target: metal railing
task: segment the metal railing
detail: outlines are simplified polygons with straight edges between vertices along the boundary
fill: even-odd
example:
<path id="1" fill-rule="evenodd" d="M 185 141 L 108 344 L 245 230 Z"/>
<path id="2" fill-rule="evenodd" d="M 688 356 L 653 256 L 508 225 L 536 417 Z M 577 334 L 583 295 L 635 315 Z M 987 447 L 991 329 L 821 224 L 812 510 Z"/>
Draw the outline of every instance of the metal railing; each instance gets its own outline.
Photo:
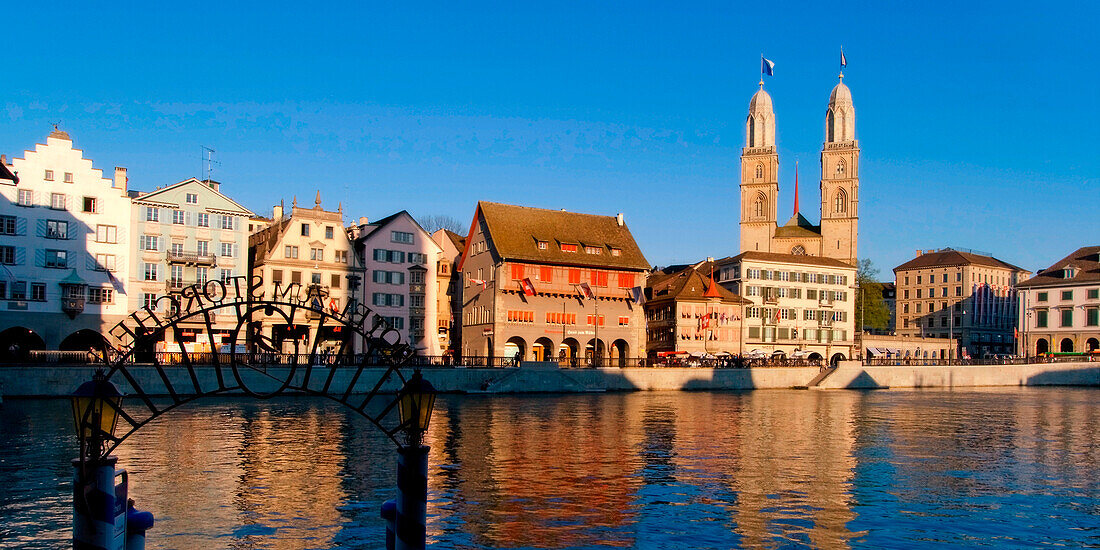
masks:
<path id="1" fill-rule="evenodd" d="M 963 358 L 928 358 L 918 357 L 888 358 L 876 357 L 863 359 L 863 364 L 867 366 L 975 366 L 1002 365 L 1019 365 L 1053 363 L 1092 362 L 1100 362 L 1100 355 L 1094 354 L 1084 354 L 1086 355 L 1062 356 L 1002 357 L 976 358 L 967 359 Z"/>
<path id="2" fill-rule="evenodd" d="M 202 254 L 194 252 L 179 252 L 168 250 L 166 258 L 169 263 L 186 263 L 212 265 L 216 265 L 216 256 L 212 254 Z"/>

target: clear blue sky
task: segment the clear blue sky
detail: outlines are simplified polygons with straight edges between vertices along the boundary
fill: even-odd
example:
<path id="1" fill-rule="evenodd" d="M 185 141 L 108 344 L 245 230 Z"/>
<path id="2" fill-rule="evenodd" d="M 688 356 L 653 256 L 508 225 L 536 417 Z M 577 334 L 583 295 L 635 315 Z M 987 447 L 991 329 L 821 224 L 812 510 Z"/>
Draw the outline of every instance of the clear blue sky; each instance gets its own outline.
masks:
<path id="1" fill-rule="evenodd" d="M 621 210 L 650 262 L 663 265 L 737 253 L 739 156 L 748 101 L 756 89 L 761 51 L 776 63 L 776 74 L 766 82 L 776 107 L 781 164 L 780 222 L 790 216 L 795 158 L 800 159 L 803 213 L 817 221 L 819 162 L 828 94 L 836 80 L 840 45 L 845 47 L 862 151 L 860 254 L 873 260 L 884 278 L 918 249 L 957 246 L 983 250 L 1032 270 L 1046 266 L 1079 246 L 1100 244 L 1100 42 L 1096 37 L 1100 11 L 1095 3 L 1047 4 L 1008 2 L 976 8 L 963 3 L 821 2 L 801 4 L 771 3 L 752 10 L 725 2 L 669 5 L 636 2 L 552 2 L 549 8 L 515 7 L 520 3 L 391 5 L 188 3 L 156 9 L 143 2 L 113 12 L 93 5 L 24 4 L 6 20 L 0 150 L 13 157 L 42 140 L 57 120 L 98 168 L 129 167 L 132 188 L 148 190 L 200 174 L 200 145 L 217 149 L 216 177 L 231 196 L 260 213 L 295 194 L 309 205 L 317 188 L 329 206 L 341 199 L 349 222 L 361 215 L 376 219 L 406 208 L 415 215 L 446 214 L 467 224 L 478 199 L 612 215 Z"/>

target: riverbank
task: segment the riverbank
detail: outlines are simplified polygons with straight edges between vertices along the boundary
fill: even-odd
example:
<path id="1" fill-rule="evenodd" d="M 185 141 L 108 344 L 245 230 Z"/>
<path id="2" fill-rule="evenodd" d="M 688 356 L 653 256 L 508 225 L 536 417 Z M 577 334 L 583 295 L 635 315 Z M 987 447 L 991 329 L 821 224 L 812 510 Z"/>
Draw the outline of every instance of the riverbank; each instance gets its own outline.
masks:
<path id="1" fill-rule="evenodd" d="M 424 373 L 439 391 L 453 393 L 564 393 L 643 391 L 788 389 L 793 388 L 828 389 L 858 389 L 1062 385 L 1071 386 L 1100 386 L 1100 365 L 1096 362 L 977 366 L 865 366 L 857 361 L 847 361 L 825 376 L 818 367 L 769 367 L 746 369 L 685 367 L 681 368 L 600 368 L 578 369 L 541 368 L 426 368 Z M 95 368 L 85 365 L 0 366 L 0 384 L 4 397 L 62 397 L 90 378 Z M 168 395 L 167 387 L 154 367 L 132 366 L 127 369 L 147 394 Z M 252 373 L 245 382 L 259 393 L 271 391 L 291 373 L 287 367 L 272 367 L 262 376 Z M 355 384 L 352 393 L 367 393 L 385 373 L 384 368 L 371 368 L 364 371 Z M 195 367 L 196 379 L 205 392 L 218 387 L 218 374 L 213 367 Z M 165 370 L 176 391 L 192 387 L 190 375 L 181 367 Z M 341 368 L 333 375 L 332 388 L 347 388 L 355 369 Z M 393 377 L 381 385 L 382 392 L 397 391 L 399 381 Z M 132 394 L 132 389 L 120 375 L 113 378 L 124 392 Z M 323 384 L 328 375 L 317 376 L 315 370 L 313 378 Z M 238 390 L 225 392 L 230 395 L 243 393 Z"/>

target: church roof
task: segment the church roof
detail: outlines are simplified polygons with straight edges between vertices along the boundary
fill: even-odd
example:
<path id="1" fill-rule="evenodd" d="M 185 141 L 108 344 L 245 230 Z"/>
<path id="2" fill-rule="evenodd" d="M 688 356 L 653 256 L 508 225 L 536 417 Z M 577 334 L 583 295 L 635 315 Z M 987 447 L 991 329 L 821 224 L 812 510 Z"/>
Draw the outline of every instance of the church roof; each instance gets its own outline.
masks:
<path id="1" fill-rule="evenodd" d="M 761 87 L 752 97 L 750 101 L 750 113 L 762 111 L 769 113 L 773 113 L 772 97 Z"/>
<path id="2" fill-rule="evenodd" d="M 774 236 L 784 238 L 799 237 L 812 238 L 821 236 L 820 226 L 815 226 L 799 213 L 797 213 L 785 224 L 777 228 Z"/>
<path id="3" fill-rule="evenodd" d="M 849 106 L 853 105 L 851 93 L 848 87 L 841 80 L 833 89 L 830 95 L 829 107 L 844 105 Z"/>

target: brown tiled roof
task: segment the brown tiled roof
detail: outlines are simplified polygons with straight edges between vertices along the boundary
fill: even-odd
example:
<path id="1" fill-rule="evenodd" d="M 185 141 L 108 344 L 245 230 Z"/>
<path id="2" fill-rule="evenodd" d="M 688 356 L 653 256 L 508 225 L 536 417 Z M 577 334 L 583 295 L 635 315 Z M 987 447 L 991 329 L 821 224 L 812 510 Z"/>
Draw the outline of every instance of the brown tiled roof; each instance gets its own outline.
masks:
<path id="1" fill-rule="evenodd" d="M 290 224 L 292 218 L 286 217 L 278 222 L 269 225 L 263 229 L 249 236 L 249 246 L 253 259 L 253 265 L 259 265 L 270 256 L 271 252 L 277 244 L 280 236 Z"/>
<path id="2" fill-rule="evenodd" d="M 466 237 L 463 236 L 447 229 L 444 229 L 444 233 L 446 237 L 450 239 L 455 248 L 461 253 L 465 246 Z"/>
<path id="3" fill-rule="evenodd" d="M 711 270 L 716 268 L 716 262 L 708 262 L 704 261 L 697 264 L 672 266 L 652 272 L 647 279 L 647 296 L 650 301 L 675 300 L 687 300 L 704 301 L 709 299 L 705 296 L 710 285 L 710 278 Z M 714 289 L 724 303 L 738 303 L 747 304 L 751 302 L 716 284 Z"/>
<path id="4" fill-rule="evenodd" d="M 894 268 L 895 271 L 936 267 L 946 267 L 966 265 L 978 265 L 1026 272 L 1026 270 L 998 259 L 988 256 L 949 249 L 923 254 Z"/>
<path id="5" fill-rule="evenodd" d="M 797 237 L 812 238 L 821 236 L 820 226 L 815 226 L 799 213 L 793 216 L 785 225 L 776 228 L 775 237 L 784 238 L 793 238 Z"/>
<path id="6" fill-rule="evenodd" d="M 1077 250 L 1046 269 L 1042 270 L 1028 280 L 1020 283 L 1016 286 L 1021 288 L 1051 286 L 1060 286 L 1100 282 L 1100 246 L 1087 246 Z M 1076 275 L 1070 279 L 1064 278 L 1064 269 L 1070 266 L 1075 267 L 1077 271 Z"/>
<path id="7" fill-rule="evenodd" d="M 718 260 L 718 265 L 725 265 L 738 262 L 742 260 L 754 260 L 790 263 L 828 267 L 854 268 L 855 266 L 836 259 L 818 256 L 775 253 L 752 251 L 748 251 L 735 256 Z"/>
<path id="8" fill-rule="evenodd" d="M 626 225 L 619 225 L 615 216 L 604 216 L 509 205 L 482 201 L 478 203 L 478 211 L 488 231 L 489 239 L 495 252 L 501 259 L 518 260 L 566 265 L 642 270 L 647 270 L 649 265 Z M 561 243 L 578 245 L 579 250 L 574 253 L 562 252 Z M 601 248 L 601 254 L 588 254 L 583 250 L 585 246 Z M 540 240 L 549 242 L 546 250 L 540 250 L 536 244 Z M 612 247 L 620 250 L 619 256 L 611 255 Z"/>

